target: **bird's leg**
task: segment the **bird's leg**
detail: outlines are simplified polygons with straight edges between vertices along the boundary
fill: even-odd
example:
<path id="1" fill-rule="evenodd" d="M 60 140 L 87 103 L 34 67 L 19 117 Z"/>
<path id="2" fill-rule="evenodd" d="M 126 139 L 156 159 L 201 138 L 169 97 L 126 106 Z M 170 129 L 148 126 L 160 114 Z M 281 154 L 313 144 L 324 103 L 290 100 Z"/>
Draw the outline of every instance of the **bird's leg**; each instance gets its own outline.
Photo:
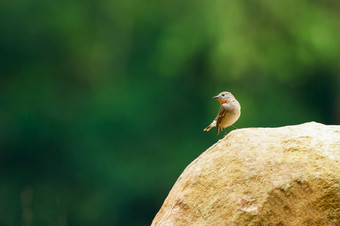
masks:
<path id="1" fill-rule="evenodd" d="M 238 128 L 232 125 L 230 126 L 234 128 L 234 129 L 238 129 Z"/>
<path id="2" fill-rule="evenodd" d="M 224 135 L 223 138 L 228 135 L 227 134 L 225 127 L 223 130 L 224 131 Z"/>

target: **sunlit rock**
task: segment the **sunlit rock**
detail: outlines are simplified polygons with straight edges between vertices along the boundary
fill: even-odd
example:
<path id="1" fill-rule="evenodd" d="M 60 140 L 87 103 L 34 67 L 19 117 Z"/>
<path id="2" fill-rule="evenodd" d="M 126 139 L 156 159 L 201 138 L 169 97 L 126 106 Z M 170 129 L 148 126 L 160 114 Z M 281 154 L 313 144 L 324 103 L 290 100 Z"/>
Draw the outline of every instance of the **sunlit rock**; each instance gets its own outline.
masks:
<path id="1" fill-rule="evenodd" d="M 328 126 L 312 122 L 300 125 L 275 128 L 251 128 L 234 130 L 203 153 L 187 167 L 178 179 L 152 223 L 152 225 L 340 225 L 340 126 Z"/>

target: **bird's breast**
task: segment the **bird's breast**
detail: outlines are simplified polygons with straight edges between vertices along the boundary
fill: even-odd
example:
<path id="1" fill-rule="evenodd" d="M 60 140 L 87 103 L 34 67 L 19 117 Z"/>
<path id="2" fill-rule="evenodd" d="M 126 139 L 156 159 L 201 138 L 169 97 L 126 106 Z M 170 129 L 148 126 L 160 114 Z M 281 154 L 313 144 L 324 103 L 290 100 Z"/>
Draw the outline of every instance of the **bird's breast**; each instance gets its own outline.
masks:
<path id="1" fill-rule="evenodd" d="M 232 109 L 234 110 L 226 110 L 226 112 L 224 116 L 221 121 L 220 125 L 224 128 L 225 128 L 232 125 L 233 124 L 239 119 L 241 113 L 240 110 Z"/>

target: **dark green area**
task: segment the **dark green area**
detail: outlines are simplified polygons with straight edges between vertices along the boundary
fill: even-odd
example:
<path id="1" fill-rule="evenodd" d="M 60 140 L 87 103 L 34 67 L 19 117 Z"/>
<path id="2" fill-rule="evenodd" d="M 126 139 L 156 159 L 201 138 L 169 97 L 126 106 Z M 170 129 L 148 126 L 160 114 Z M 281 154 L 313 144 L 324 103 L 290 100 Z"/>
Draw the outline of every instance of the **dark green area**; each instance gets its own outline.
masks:
<path id="1" fill-rule="evenodd" d="M 0 225 L 89 225 L 149 225 L 178 177 L 187 165 L 222 136 L 217 137 L 214 131 L 202 132 L 216 115 L 220 104 L 211 97 L 224 90 L 231 91 L 242 105 L 242 116 L 235 125 L 240 128 L 290 125 L 311 121 L 332 124 L 340 124 L 340 13 L 340 3 L 335 1 L 296 1 L 290 0 L 268 1 L 201 1 L 136 1 L 38 1 L 2 0 L 0 6 Z"/>

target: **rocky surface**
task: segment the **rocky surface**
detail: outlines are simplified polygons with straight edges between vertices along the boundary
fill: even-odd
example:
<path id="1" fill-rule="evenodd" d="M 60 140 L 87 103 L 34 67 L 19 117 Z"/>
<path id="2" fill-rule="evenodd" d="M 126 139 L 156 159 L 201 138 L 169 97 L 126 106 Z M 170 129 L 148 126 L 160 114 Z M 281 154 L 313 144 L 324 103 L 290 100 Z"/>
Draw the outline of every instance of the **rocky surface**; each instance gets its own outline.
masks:
<path id="1" fill-rule="evenodd" d="M 186 168 L 173 187 L 160 210 L 154 219 L 151 225 L 340 225 L 340 126 L 328 126 L 312 122 L 300 125 L 275 128 L 251 128 L 234 130 L 203 153 Z"/>

